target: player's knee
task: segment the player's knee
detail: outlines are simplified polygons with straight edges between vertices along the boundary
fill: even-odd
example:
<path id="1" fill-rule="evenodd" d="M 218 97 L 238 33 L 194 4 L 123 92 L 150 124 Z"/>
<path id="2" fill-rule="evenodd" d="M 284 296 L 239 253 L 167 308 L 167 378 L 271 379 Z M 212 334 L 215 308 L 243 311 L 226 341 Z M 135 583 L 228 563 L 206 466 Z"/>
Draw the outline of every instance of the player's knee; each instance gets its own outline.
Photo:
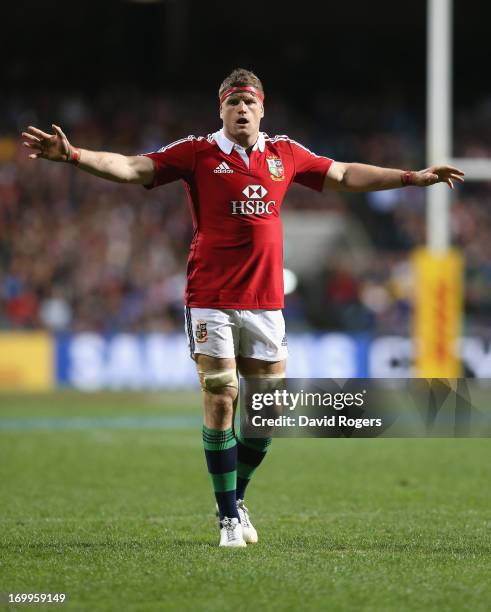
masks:
<path id="1" fill-rule="evenodd" d="M 222 391 L 212 394 L 208 394 L 205 403 L 205 422 L 211 424 L 211 426 L 218 429 L 222 429 L 224 427 L 230 427 L 233 421 L 234 407 L 234 402 L 236 394 L 232 388 L 222 388 Z"/>
<path id="2" fill-rule="evenodd" d="M 234 402 L 238 394 L 238 381 L 235 368 L 219 370 L 199 371 L 200 382 L 202 390 L 206 393 L 205 410 L 208 422 L 219 428 L 232 422 L 234 409 Z"/>
<path id="3" fill-rule="evenodd" d="M 223 393 L 214 394 L 210 401 L 207 402 L 208 410 L 216 415 L 224 415 L 229 416 L 233 413 L 234 401 L 235 398 L 233 396 L 226 388 Z"/>

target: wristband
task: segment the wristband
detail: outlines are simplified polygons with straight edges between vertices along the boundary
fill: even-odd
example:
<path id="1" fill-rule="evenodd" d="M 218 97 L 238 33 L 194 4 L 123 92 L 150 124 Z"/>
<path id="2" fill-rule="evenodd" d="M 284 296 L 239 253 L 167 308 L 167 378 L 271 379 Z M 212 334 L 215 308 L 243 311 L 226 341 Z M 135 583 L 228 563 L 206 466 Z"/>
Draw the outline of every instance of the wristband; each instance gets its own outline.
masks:
<path id="1" fill-rule="evenodd" d="M 68 154 L 67 159 L 68 162 L 74 164 L 74 165 L 78 165 L 81 155 L 81 150 L 70 145 Z"/>
<path id="2" fill-rule="evenodd" d="M 405 171 L 401 176 L 401 182 L 403 186 L 407 186 L 412 185 L 414 184 L 413 180 L 413 176 L 414 172 L 410 171 Z"/>

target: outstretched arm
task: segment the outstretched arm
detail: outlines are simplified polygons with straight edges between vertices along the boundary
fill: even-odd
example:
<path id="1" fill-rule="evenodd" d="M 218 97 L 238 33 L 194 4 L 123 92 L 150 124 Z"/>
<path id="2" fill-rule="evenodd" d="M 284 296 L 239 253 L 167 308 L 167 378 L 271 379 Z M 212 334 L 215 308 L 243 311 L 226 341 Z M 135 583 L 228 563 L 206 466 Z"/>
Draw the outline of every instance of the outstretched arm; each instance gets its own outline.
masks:
<path id="1" fill-rule="evenodd" d="M 331 165 L 326 175 L 324 186 L 324 190 L 330 189 L 340 191 L 361 192 L 374 191 L 398 188 L 408 185 L 424 187 L 443 182 L 453 189 L 453 181 L 464 182 L 464 172 L 452 166 L 432 166 L 426 169 L 418 171 L 407 171 L 380 167 L 357 163 L 344 163 L 335 161 Z"/>
<path id="2" fill-rule="evenodd" d="M 71 163 L 92 174 L 112 181 L 147 185 L 153 183 L 154 173 L 154 165 L 150 158 L 143 156 L 125 156 L 120 154 L 104 152 L 97 152 L 84 149 L 78 149 L 72 146 L 59 126 L 53 125 L 54 134 L 48 134 L 37 128 L 31 126 L 21 135 L 25 138 L 24 145 L 31 150 L 29 157 L 33 159 L 45 159 L 53 161 Z"/>

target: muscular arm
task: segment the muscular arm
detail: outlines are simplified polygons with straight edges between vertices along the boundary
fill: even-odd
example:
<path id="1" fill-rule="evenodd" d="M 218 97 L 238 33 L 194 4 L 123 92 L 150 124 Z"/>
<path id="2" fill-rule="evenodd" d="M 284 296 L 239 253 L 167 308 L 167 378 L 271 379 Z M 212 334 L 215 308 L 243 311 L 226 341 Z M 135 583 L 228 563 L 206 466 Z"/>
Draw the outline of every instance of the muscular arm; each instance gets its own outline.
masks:
<path id="1" fill-rule="evenodd" d="M 149 185 L 153 182 L 154 174 L 154 165 L 150 158 L 143 156 L 125 156 L 120 154 L 105 152 L 97 152 L 84 149 L 78 149 L 72 146 L 59 126 L 53 125 L 54 134 L 48 134 L 36 128 L 31 126 L 22 134 L 26 140 L 23 144 L 32 151 L 29 156 L 32 159 L 47 159 L 52 161 L 72 163 L 77 165 L 81 169 L 99 177 L 118 182 Z"/>
<path id="2" fill-rule="evenodd" d="M 416 172 L 407 172 L 402 170 L 385 168 L 359 163 L 344 163 L 335 161 L 331 165 L 326 175 L 324 186 L 324 190 L 330 189 L 339 191 L 360 192 L 374 191 L 398 188 L 407 185 L 414 185 L 424 187 L 440 182 L 444 182 L 453 189 L 453 181 L 463 182 L 463 171 L 450 166 L 435 166 Z"/>
<path id="3" fill-rule="evenodd" d="M 154 165 L 150 158 L 143 156 L 125 156 L 120 154 L 105 152 L 97 152 L 85 149 L 81 149 L 79 162 L 77 164 L 79 168 L 99 177 L 118 182 L 127 183 L 148 185 L 153 182 L 154 170 Z"/>

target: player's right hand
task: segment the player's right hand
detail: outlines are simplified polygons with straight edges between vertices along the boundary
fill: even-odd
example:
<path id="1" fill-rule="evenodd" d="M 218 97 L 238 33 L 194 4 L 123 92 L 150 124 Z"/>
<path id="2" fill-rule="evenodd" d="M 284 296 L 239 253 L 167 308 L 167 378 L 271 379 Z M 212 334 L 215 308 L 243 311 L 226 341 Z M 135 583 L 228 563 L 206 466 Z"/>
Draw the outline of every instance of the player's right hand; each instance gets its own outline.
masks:
<path id="1" fill-rule="evenodd" d="M 71 155 L 71 146 L 66 136 L 59 126 L 52 124 L 54 134 L 48 134 L 37 128 L 29 126 L 25 132 L 22 132 L 22 136 L 27 140 L 22 144 L 32 151 L 29 155 L 30 159 L 44 158 L 52 161 L 63 162 L 70 161 Z"/>

